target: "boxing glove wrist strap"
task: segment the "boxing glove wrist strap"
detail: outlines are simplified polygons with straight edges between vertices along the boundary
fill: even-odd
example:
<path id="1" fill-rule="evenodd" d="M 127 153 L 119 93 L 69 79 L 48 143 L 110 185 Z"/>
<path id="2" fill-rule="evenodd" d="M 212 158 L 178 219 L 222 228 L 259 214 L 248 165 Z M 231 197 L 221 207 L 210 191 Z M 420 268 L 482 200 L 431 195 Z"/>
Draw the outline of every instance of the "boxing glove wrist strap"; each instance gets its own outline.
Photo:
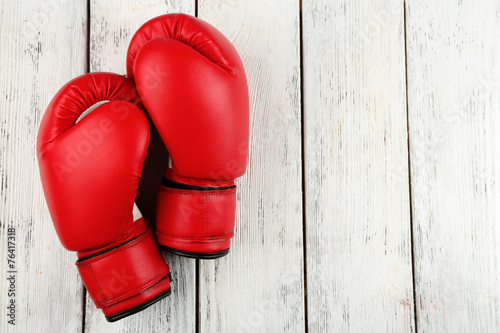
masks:
<path id="1" fill-rule="evenodd" d="M 236 185 L 224 187 L 211 187 L 184 185 L 165 180 L 160 187 L 158 195 L 157 216 L 156 233 L 160 244 L 170 249 L 179 250 L 179 254 L 188 255 L 182 252 L 195 253 L 211 253 L 225 251 L 229 248 L 230 240 L 234 234 L 236 191 Z"/>
<path id="2" fill-rule="evenodd" d="M 203 191 L 224 190 L 229 189 L 236 188 L 236 185 L 232 184 L 233 185 L 223 186 L 198 186 L 186 184 L 175 182 L 166 178 L 163 178 L 161 185 L 164 187 L 174 189 L 190 190 L 195 191 Z"/>
<path id="3" fill-rule="evenodd" d="M 169 270 L 157 247 L 152 231 L 149 228 L 148 231 L 126 243 L 100 254 L 78 260 L 76 264 L 83 282 L 95 304 L 99 308 L 106 308 L 135 296 L 150 288 L 156 284 L 161 280 L 167 277 Z"/>

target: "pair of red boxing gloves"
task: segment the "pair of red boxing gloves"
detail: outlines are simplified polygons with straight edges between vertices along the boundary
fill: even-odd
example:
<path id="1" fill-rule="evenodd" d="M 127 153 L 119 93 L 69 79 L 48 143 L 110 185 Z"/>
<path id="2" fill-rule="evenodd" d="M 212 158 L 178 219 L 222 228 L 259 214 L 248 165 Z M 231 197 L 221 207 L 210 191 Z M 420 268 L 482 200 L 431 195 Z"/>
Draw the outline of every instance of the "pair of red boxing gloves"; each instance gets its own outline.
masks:
<path id="1" fill-rule="evenodd" d="M 218 30 L 202 20 L 183 14 L 170 14 L 155 18 L 144 24 L 132 38 L 127 57 L 127 77 L 109 73 L 92 73 L 75 78 L 60 89 L 49 105 L 41 123 L 37 141 L 37 152 L 43 188 L 54 225 L 63 247 L 78 254 L 77 266 L 84 284 L 97 307 L 102 309 L 108 321 L 115 321 L 137 312 L 170 294 L 170 274 L 152 232 L 135 205 L 135 198 L 150 138 L 149 126 L 144 110 L 149 114 L 169 152 L 170 161 L 158 193 L 156 234 L 159 245 L 172 252 L 192 258 L 211 259 L 227 254 L 234 229 L 236 194 L 234 179 L 245 172 L 248 148 L 248 89 L 243 65 L 234 47 Z"/>

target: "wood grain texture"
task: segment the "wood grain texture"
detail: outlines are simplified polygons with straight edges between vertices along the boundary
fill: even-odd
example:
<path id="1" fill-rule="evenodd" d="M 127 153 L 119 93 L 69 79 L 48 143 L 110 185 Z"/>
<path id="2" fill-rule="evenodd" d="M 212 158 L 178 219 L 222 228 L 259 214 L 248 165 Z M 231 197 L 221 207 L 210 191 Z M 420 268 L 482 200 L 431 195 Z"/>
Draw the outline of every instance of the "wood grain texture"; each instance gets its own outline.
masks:
<path id="1" fill-rule="evenodd" d="M 122 74 L 126 72 L 126 54 L 130 40 L 137 29 L 149 19 L 167 13 L 182 12 L 194 15 L 195 9 L 195 0 L 160 1 L 150 0 L 137 1 L 125 4 L 121 1 L 97 0 L 92 0 L 90 4 L 91 14 L 90 45 L 90 71 L 111 71 Z M 195 261 L 168 254 L 163 254 L 173 275 L 172 295 L 137 314 L 112 324 L 107 323 L 100 310 L 96 309 L 91 299 L 87 296 L 85 332 L 194 332 L 196 307 L 195 300 L 196 282 Z M 158 134 L 150 122 L 153 137 L 144 168 L 140 185 L 137 203 L 149 223 L 154 225 L 156 202 L 156 195 L 164 170 L 167 159 L 166 151 Z"/>
<path id="2" fill-rule="evenodd" d="M 86 42 L 87 20 L 85 1 L 35 1 L 23 0 L 14 2 L 4 1 L 0 2 L 0 135 L 1 139 L 0 156 L 1 189 L 0 208 L 0 300 L 0 332 L 80 332 L 82 328 L 82 310 L 83 289 L 75 266 L 76 254 L 67 251 L 61 246 L 53 226 L 42 191 L 35 148 L 38 129 L 42 116 L 53 95 L 70 79 L 85 72 L 86 64 Z M 15 326 L 8 324 L 6 313 L 7 301 L 13 298 L 8 297 L 7 267 L 7 228 L 16 228 L 15 268 L 16 282 L 15 292 L 16 312 Z"/>
<path id="3" fill-rule="evenodd" d="M 175 13 L 179 12 L 195 15 L 195 0 L 141 0 L 124 3 L 123 1 L 113 0 L 109 1 L 101 0 L 90 0 L 91 19 L 90 40 L 90 49 L 91 53 L 90 62 L 91 71 L 112 71 L 119 74 L 126 74 L 126 56 L 129 43 L 134 34 L 140 26 L 150 19 L 157 16 L 169 13 Z"/>
<path id="4" fill-rule="evenodd" d="M 415 253 L 418 330 L 424 332 L 500 332 L 500 153 L 500 46 L 497 33 L 500 29 L 500 7 L 497 1 L 442 1 L 407 1 L 408 104 L 411 154 L 411 181 Z"/>
<path id="5" fill-rule="evenodd" d="M 277 1 L 199 0 L 199 17 L 214 25 L 234 44 L 244 63 L 249 85 L 250 103 L 250 148 L 248 169 L 245 176 L 238 180 L 236 230 L 229 255 L 218 261 L 200 261 L 200 320 L 201 332 L 303 332 L 305 328 L 304 306 L 301 173 L 300 61 L 299 54 L 299 2 L 295 0 L 281 0 Z"/>
<path id="6" fill-rule="evenodd" d="M 405 79 L 404 14 L 402 1 L 375 2 L 345 0 L 336 2 L 321 0 L 317 1 L 303 1 L 303 48 L 305 137 L 306 229 L 308 326 L 310 332 L 362 332 L 367 331 L 414 332 L 408 168 Z"/>
<path id="7" fill-rule="evenodd" d="M 42 192 L 34 145 L 40 121 L 51 98 L 65 82 L 87 71 L 111 71 L 124 75 L 127 46 L 136 29 L 151 17 L 172 12 L 195 13 L 195 0 L 139 0 L 134 2 L 90 0 L 91 24 L 88 36 L 87 1 L 22 0 L 0 2 L 0 309 L 0 332 L 273 332 L 386 332 L 500 332 L 500 42 L 500 6 L 497 1 L 406 0 L 406 14 L 403 0 L 372 2 L 357 0 L 302 0 L 302 41 L 300 34 L 299 0 L 198 0 L 199 17 L 219 28 L 235 45 L 243 60 L 249 82 L 251 127 L 249 165 L 246 175 L 238 180 L 236 235 L 227 258 L 199 263 L 199 285 L 197 291 L 195 261 L 164 253 L 173 275 L 172 295 L 140 313 L 110 325 L 85 292 L 74 263 L 77 255 L 63 249 L 57 237 Z M 166 161 L 166 150 L 154 128 L 141 183 L 137 202 L 148 221 L 154 226 L 157 187 Z M 11 227 L 16 228 L 16 326 L 9 325 L 5 313 L 8 300 L 7 231 Z M 411 225 L 413 230 L 415 276 L 412 276 Z M 302 196 L 302 172 L 305 171 L 305 208 Z M 307 304 L 304 286 L 304 270 L 307 278 Z M 415 281 L 416 309 L 413 300 L 413 277 Z M 302 74 L 300 66 L 300 42 L 302 46 Z M 303 210 L 307 227 L 303 234 Z"/>

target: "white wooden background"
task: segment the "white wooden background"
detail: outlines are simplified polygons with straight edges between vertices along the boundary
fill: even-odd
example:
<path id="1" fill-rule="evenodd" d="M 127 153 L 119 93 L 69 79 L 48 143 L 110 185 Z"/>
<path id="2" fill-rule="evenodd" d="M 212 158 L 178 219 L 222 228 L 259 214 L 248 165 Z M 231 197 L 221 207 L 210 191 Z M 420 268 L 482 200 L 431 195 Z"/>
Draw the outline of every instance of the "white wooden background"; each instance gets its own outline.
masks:
<path id="1" fill-rule="evenodd" d="M 394 0 L 380 1 L 344 0 L 140 0 L 127 2 L 115 0 L 3 0 L 0 4 L 0 310 L 0 329 L 6 332 L 500 332 L 500 5 L 497 0 Z M 89 71 L 112 71 L 124 74 L 127 46 L 135 30 L 149 18 L 174 11 L 196 15 L 216 26 L 234 43 L 244 62 L 249 84 L 251 110 L 251 142 L 248 172 L 239 180 L 236 233 L 229 256 L 216 261 L 195 261 L 165 254 L 174 276 L 173 295 L 137 315 L 109 324 L 88 298 L 74 266 L 75 254 L 64 250 L 56 237 L 42 192 L 35 155 L 36 134 L 43 112 L 54 93 L 69 79 Z M 138 201 L 149 222 L 154 222 L 154 192 L 165 161 L 154 157 L 165 149 L 155 135 Z M 7 231 L 10 226 L 16 228 L 16 326 L 7 324 Z"/>

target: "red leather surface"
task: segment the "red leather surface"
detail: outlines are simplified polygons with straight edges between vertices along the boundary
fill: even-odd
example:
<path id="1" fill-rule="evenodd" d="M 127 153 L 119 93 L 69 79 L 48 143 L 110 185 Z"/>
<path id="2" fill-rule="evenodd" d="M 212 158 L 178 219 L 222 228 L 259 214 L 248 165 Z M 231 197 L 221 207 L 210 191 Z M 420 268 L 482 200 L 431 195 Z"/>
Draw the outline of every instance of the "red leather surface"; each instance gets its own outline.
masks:
<path id="1" fill-rule="evenodd" d="M 134 222 L 132 212 L 139 180 L 149 141 L 149 128 L 146 116 L 137 106 L 140 100 L 132 81 L 122 76 L 109 73 L 94 73 L 81 76 L 69 82 L 58 91 L 47 108 L 40 126 L 37 142 L 37 154 L 44 193 L 55 228 L 63 246 L 69 250 L 78 251 L 78 257 L 83 259 L 77 265 L 88 291 L 98 307 L 105 307 L 105 314 L 109 316 L 136 306 L 169 289 L 171 285 L 163 279 L 168 272 L 168 267 L 161 256 L 151 232 L 145 221 L 141 218 Z M 110 101 L 101 105 L 75 124 L 80 115 L 89 107 L 100 101 Z"/>
<path id="2" fill-rule="evenodd" d="M 69 82 L 54 96 L 45 113 L 40 126 L 37 144 L 37 152 L 43 188 L 55 228 L 63 246 L 72 251 L 92 250 L 101 251 L 123 236 L 125 232 L 132 227 L 133 218 L 132 211 L 143 163 L 149 142 L 149 127 L 144 113 L 134 104 L 129 102 L 139 103 L 138 96 L 131 81 L 119 75 L 106 73 L 96 73 L 81 76 Z M 112 101 L 98 107 L 75 125 L 76 120 L 90 105 L 105 100 Z M 128 238 L 137 236 L 131 233 Z"/>
<path id="3" fill-rule="evenodd" d="M 170 289 L 170 281 L 168 277 L 164 278 L 166 279 L 161 280 L 151 287 L 136 295 L 128 299 L 118 303 L 114 304 L 102 309 L 103 314 L 108 317 L 112 316 L 130 309 L 143 304 L 152 299 L 158 295 Z"/>
<path id="4" fill-rule="evenodd" d="M 229 241 L 233 236 L 235 218 L 236 188 L 208 191 L 194 191 L 173 189 L 161 186 L 158 195 L 157 220 L 164 221 L 175 221 L 175 223 L 165 223 L 157 224 L 156 233 L 159 241 L 162 245 L 178 249 L 207 253 L 225 250 L 229 248 Z"/>
<path id="5" fill-rule="evenodd" d="M 233 179 L 245 173 L 248 151 L 249 113 L 248 89 L 243 65 L 234 47 L 218 30 L 202 20 L 183 14 L 170 14 L 155 18 L 144 24 L 133 37 L 128 51 L 127 64 L 128 76 L 135 80 L 139 93 L 168 150 L 172 162 L 171 169 L 166 170 L 166 177 L 177 182 L 197 186 L 211 186 L 220 187 L 234 184 Z M 193 214 L 191 219 L 184 219 L 174 211 L 179 204 L 189 205 L 189 199 L 179 193 L 167 195 L 160 194 L 158 202 L 157 227 L 179 239 L 183 237 L 193 237 L 191 244 L 198 238 L 219 237 L 221 233 L 232 234 L 234 226 L 234 199 L 212 203 L 215 212 L 207 211 L 207 227 Z M 189 251 L 193 249 L 187 242 L 181 250 Z M 166 237 L 161 236 L 159 240 L 161 244 Z M 222 212 L 225 208 L 232 212 Z"/>
<path id="6" fill-rule="evenodd" d="M 128 76 L 135 79 L 139 93 L 169 152 L 172 162 L 172 168 L 177 175 L 193 179 L 230 180 L 242 175 L 245 171 L 247 158 L 249 129 L 248 124 L 248 91 L 244 69 L 237 52 L 228 40 L 217 30 L 205 22 L 187 15 L 176 14 L 160 16 L 144 24 L 133 37 L 128 54 Z"/>
<path id="7" fill-rule="evenodd" d="M 104 253 L 76 263 L 81 277 L 87 290 L 98 308 L 104 308 L 130 298 L 151 287 L 167 276 L 169 269 L 158 250 L 152 231 L 148 229 L 147 231 L 134 239 L 116 248 Z"/>

